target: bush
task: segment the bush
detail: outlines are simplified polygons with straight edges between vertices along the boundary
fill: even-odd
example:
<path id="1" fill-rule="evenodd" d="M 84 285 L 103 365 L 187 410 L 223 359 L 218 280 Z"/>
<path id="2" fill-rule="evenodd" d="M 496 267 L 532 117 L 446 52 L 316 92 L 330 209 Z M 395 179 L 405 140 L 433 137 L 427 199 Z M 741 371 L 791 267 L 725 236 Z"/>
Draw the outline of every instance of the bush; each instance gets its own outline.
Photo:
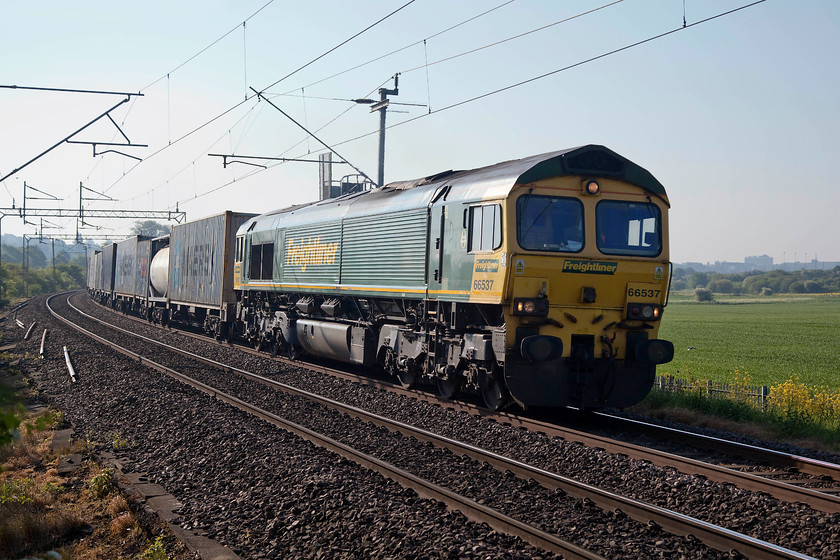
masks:
<path id="1" fill-rule="evenodd" d="M 700 302 L 708 302 L 713 301 L 713 296 L 712 291 L 706 288 L 697 287 L 699 288 L 695 288 L 694 292 L 696 300 Z"/>
<path id="2" fill-rule="evenodd" d="M 823 287 L 819 282 L 809 280 L 804 282 L 804 288 L 805 292 L 810 293 L 820 293 L 825 291 Z"/>
<path id="3" fill-rule="evenodd" d="M 728 294 L 734 292 L 734 284 L 731 280 L 724 278 L 711 281 L 708 287 L 711 291 L 715 293 L 723 293 Z"/>
<path id="4" fill-rule="evenodd" d="M 90 492 L 93 497 L 99 499 L 103 498 L 116 488 L 117 484 L 116 478 L 113 469 L 107 468 L 101 471 L 98 475 L 94 476 L 89 485 Z"/>

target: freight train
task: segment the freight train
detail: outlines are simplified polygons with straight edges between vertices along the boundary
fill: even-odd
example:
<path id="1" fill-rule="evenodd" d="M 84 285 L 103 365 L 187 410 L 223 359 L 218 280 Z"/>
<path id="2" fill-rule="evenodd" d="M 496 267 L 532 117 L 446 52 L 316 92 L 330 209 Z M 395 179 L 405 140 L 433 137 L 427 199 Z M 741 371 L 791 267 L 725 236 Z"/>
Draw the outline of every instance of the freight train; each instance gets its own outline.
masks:
<path id="1" fill-rule="evenodd" d="M 354 364 L 382 367 L 406 387 L 430 380 L 445 398 L 454 398 L 462 390 L 479 393 L 488 407 L 496 410 L 513 403 L 526 407 L 624 408 L 642 400 L 652 387 L 656 366 L 673 359 L 673 344 L 656 337 L 668 296 L 672 267 L 668 254 L 668 200 L 664 187 L 648 171 L 601 145 L 587 145 L 465 171 L 450 171 L 259 215 L 229 212 L 174 227 L 169 236 L 155 239 L 132 238 L 104 248 L 89 259 L 88 287 L 92 296 L 113 307 L 133 310 L 152 321 L 194 323 L 220 339 L 244 339 L 256 347 L 296 357 L 308 354 Z"/>

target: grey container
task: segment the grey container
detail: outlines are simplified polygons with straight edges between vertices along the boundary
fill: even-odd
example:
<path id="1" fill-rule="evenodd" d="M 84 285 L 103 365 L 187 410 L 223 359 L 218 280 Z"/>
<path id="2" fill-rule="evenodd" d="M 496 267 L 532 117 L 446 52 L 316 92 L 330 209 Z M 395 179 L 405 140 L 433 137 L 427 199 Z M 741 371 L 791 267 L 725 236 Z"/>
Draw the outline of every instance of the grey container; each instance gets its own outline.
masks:
<path id="1" fill-rule="evenodd" d="M 168 279 L 168 296 L 171 304 L 194 306 L 222 311 L 223 319 L 228 307 L 236 302 L 233 286 L 233 273 L 236 232 L 240 225 L 256 215 L 228 211 L 224 213 L 173 227 L 170 234 L 169 274 Z"/>
<path id="2" fill-rule="evenodd" d="M 103 248 L 102 253 L 102 259 L 99 290 L 110 293 L 114 291 L 114 286 L 116 263 L 116 244 L 112 244 Z"/>
<path id="3" fill-rule="evenodd" d="M 122 295 L 139 296 L 144 294 L 144 282 L 147 277 L 148 263 L 145 271 L 141 272 L 140 262 L 138 258 L 138 244 L 146 238 L 141 236 L 135 236 L 116 243 L 117 249 L 114 288 L 115 293 Z"/>
<path id="4" fill-rule="evenodd" d="M 151 243 L 151 239 L 143 238 L 138 238 L 136 256 L 136 266 L 134 290 L 134 295 L 141 297 L 145 297 L 149 295 L 148 288 L 150 261 Z"/>
<path id="5" fill-rule="evenodd" d="M 95 251 L 89 255 L 88 261 L 86 283 L 87 288 L 96 291 L 101 280 L 101 251 Z"/>

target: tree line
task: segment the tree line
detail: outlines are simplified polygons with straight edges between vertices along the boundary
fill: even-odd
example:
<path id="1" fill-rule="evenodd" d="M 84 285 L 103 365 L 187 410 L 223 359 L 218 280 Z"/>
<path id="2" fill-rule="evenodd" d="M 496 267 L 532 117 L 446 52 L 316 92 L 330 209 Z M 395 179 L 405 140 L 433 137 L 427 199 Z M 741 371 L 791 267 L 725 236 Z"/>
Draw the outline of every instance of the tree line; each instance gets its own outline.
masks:
<path id="1" fill-rule="evenodd" d="M 5 304 L 16 298 L 79 289 L 86 286 L 86 266 L 84 262 L 84 255 L 76 258 L 71 262 L 56 263 L 55 268 L 49 266 L 38 269 L 29 268 L 24 276 L 22 264 L 3 262 L 0 268 L 0 281 L 2 281 L 2 291 L 0 291 L 0 301 Z"/>
<path id="2" fill-rule="evenodd" d="M 674 270 L 671 286 L 673 290 L 683 290 L 706 289 L 713 293 L 771 295 L 777 293 L 840 293 L 840 266 L 836 266 L 831 270 L 800 270 L 794 271 L 774 270 L 766 272 L 758 271 L 730 274 L 699 272 L 689 268 L 678 268 Z"/>

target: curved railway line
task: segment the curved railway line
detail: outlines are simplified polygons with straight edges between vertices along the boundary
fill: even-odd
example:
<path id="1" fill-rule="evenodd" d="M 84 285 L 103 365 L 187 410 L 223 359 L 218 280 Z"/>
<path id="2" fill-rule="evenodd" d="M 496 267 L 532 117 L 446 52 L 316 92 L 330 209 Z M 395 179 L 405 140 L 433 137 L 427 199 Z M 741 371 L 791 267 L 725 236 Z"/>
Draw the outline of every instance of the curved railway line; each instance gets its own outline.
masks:
<path id="1" fill-rule="evenodd" d="M 449 437 L 321 396 L 178 348 L 181 357 L 173 360 L 176 366 L 196 378 L 188 383 L 219 400 L 238 406 L 294 433 L 392 479 L 426 497 L 432 497 L 465 514 L 470 519 L 486 523 L 501 532 L 521 538 L 543 550 L 573 558 L 613 557 L 613 549 L 600 543 L 587 552 L 586 547 L 560 538 L 565 526 L 557 518 L 568 517 L 579 525 L 581 504 L 592 503 L 605 510 L 604 527 L 625 526 L 617 531 L 623 538 L 638 538 L 652 530 L 627 528 L 628 522 L 662 528 L 675 535 L 692 535 L 686 539 L 651 534 L 652 544 L 619 545 L 629 551 L 673 547 L 685 557 L 717 555 L 704 545 L 727 553 L 733 549 L 749 558 L 794 558 L 823 557 L 812 548 L 798 552 L 702 520 L 633 498 L 620 496 L 616 491 L 578 482 L 547 467 L 530 465 L 527 461 Z M 700 474 L 712 481 L 735 471 L 664 453 L 541 422 L 505 414 L 492 415 L 500 430 L 541 432 L 530 437 L 562 438 L 567 442 L 579 442 L 615 454 L 678 468 L 684 473 Z M 751 490 L 771 493 L 778 499 L 809 504 L 812 508 L 836 514 L 840 510 L 836 496 L 772 481 L 740 472 L 740 485 L 753 485 Z M 135 338 L 130 350 L 120 350 L 136 360 L 159 369 L 176 369 L 168 357 L 164 361 L 159 341 Z M 446 402 L 442 415 L 469 411 L 477 422 L 487 423 L 488 413 L 468 404 Z M 505 488 L 506 496 L 482 495 L 478 482 L 501 480 L 488 488 Z M 344 419 L 356 418 L 352 431 L 371 431 L 356 445 Z M 428 463 L 448 464 L 441 472 L 460 472 L 449 480 L 440 472 L 426 473 Z M 104 337 L 102 324 L 92 325 L 93 318 L 79 319 Z M 208 366 L 237 376 L 238 381 L 231 381 L 231 376 L 207 372 Z M 148 354 L 171 365 L 155 364 L 139 354 Z M 823 537 L 828 544 L 840 542 L 838 534 Z M 821 513 L 809 514 L 819 527 Z M 378 433 L 383 438 L 377 443 L 371 443 Z M 164 337 L 183 339 L 169 332 Z M 314 426 L 301 426 L 308 418 Z M 763 516 L 759 509 L 752 517 Z M 834 476 L 822 471 L 818 476 Z M 118 336 L 130 336 L 125 330 Z M 683 542 L 667 543 L 671 539 Z"/>
<path id="2" fill-rule="evenodd" d="M 297 361 L 275 356 L 279 362 L 419 399 L 455 410 L 535 432 L 638 459 L 663 467 L 672 467 L 685 474 L 700 475 L 717 482 L 733 484 L 745 490 L 766 493 L 780 500 L 802 503 L 825 513 L 840 513 L 840 468 L 838 464 L 725 439 L 602 413 L 595 413 L 598 419 L 593 423 L 603 432 L 623 432 L 646 437 L 646 446 L 521 415 L 492 411 L 471 403 L 444 399 L 435 394 L 416 389 L 405 389 L 394 383 L 321 365 Z M 719 453 L 715 462 L 690 458 L 698 448 Z M 264 352 L 247 347 L 238 347 L 242 352 L 264 356 Z M 207 342 L 207 336 L 186 332 L 182 334 Z M 225 370 L 225 366 L 210 361 L 209 365 Z M 669 448 L 674 451 L 656 450 L 656 445 Z"/>

